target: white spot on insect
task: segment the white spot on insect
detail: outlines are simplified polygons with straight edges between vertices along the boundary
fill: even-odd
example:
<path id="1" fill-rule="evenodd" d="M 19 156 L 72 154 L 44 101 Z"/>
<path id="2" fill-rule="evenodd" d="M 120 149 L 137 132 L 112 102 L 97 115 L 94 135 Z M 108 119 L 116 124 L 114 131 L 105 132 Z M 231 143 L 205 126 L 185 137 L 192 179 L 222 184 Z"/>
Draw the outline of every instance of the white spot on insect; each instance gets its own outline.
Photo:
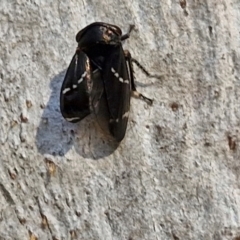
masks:
<path id="1" fill-rule="evenodd" d="M 80 120 L 80 118 L 78 117 L 75 117 L 71 118 L 65 118 L 66 120 L 70 122 L 73 121 Z"/>
<path id="2" fill-rule="evenodd" d="M 120 82 L 124 83 L 129 84 L 129 80 L 127 79 L 125 80 L 121 77 L 119 75 L 114 69 L 115 68 L 111 68 L 111 70 L 114 74 L 115 77 L 119 79 Z"/>
<path id="3" fill-rule="evenodd" d="M 70 88 L 65 88 L 62 92 L 62 94 L 65 94 L 71 90 Z"/>
<path id="4" fill-rule="evenodd" d="M 110 121 L 110 123 L 115 122 L 119 122 L 119 119 L 110 119 L 109 123 Z"/>
<path id="5" fill-rule="evenodd" d="M 122 115 L 122 119 L 127 118 L 128 118 L 129 114 L 129 110 L 128 112 L 126 112 Z"/>
<path id="6" fill-rule="evenodd" d="M 82 77 L 78 80 L 78 84 L 80 84 L 83 80 L 84 78 L 87 74 L 86 70 L 81 76 Z"/>
<path id="7" fill-rule="evenodd" d="M 141 96 L 141 94 L 140 93 L 136 91 L 132 91 L 132 96 L 137 97 L 135 98 L 140 98 Z"/>
<path id="8" fill-rule="evenodd" d="M 120 77 L 119 80 L 120 82 L 129 84 L 129 81 L 126 79 L 125 81 L 124 79 Z"/>
<path id="9" fill-rule="evenodd" d="M 73 89 L 77 88 L 77 85 L 73 85 Z"/>

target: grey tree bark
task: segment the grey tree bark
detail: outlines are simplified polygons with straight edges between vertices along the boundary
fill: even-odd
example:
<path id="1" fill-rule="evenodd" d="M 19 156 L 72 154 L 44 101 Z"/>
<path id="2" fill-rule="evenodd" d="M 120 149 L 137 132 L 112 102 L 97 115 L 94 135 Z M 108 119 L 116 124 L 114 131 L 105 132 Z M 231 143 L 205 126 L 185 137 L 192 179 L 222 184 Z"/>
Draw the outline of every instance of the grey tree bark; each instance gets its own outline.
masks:
<path id="1" fill-rule="evenodd" d="M 2 0 L 0 6 L 0 154 L 0 239 L 42 239 L 87 239 L 119 240 L 154 239 L 240 239 L 240 191 L 239 176 L 240 172 L 239 143 L 240 119 L 240 81 L 239 77 L 240 43 L 240 0 L 227 0 L 131 1 L 95 1 Z M 130 117 L 126 137 L 117 149 L 106 139 L 91 115 L 76 125 L 68 123 L 61 116 L 59 108 L 59 94 L 64 75 L 76 48 L 75 35 L 79 30 L 95 21 L 102 21 L 119 25 L 125 33 L 132 22 L 136 27 L 129 39 L 125 41 L 124 47 L 151 72 L 162 75 L 162 79 L 148 79 L 136 68 L 135 75 L 139 91 L 155 100 L 151 108 L 139 99 L 132 99 Z"/>

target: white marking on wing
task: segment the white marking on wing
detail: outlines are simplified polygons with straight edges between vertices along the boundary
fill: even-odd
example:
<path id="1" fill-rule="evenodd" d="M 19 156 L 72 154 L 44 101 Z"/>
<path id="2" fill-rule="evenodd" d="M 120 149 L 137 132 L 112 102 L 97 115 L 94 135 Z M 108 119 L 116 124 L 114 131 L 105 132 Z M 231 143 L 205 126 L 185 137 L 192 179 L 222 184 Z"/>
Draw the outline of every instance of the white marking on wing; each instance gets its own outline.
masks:
<path id="1" fill-rule="evenodd" d="M 66 120 L 72 122 L 70 121 L 80 120 L 80 118 L 78 117 L 75 117 L 71 118 L 65 118 Z"/>
<path id="2" fill-rule="evenodd" d="M 114 69 L 115 68 L 111 68 L 111 70 L 114 74 L 115 77 L 119 79 L 120 82 L 124 83 L 129 84 L 129 80 L 128 79 L 124 80 L 123 78 L 119 76 L 119 72 L 118 74 Z"/>
<path id="3" fill-rule="evenodd" d="M 110 121 L 110 123 L 115 122 L 119 122 L 119 119 L 110 119 L 109 123 Z"/>
<path id="4" fill-rule="evenodd" d="M 86 70 L 81 76 L 82 77 L 78 80 L 78 84 L 80 84 L 83 80 L 84 78 L 87 74 Z"/>
<path id="5" fill-rule="evenodd" d="M 122 120 L 124 118 L 128 118 L 129 114 L 129 112 L 130 111 L 126 112 L 122 115 Z"/>
<path id="6" fill-rule="evenodd" d="M 72 89 L 69 88 L 65 88 L 62 92 L 62 94 L 65 94 Z"/>

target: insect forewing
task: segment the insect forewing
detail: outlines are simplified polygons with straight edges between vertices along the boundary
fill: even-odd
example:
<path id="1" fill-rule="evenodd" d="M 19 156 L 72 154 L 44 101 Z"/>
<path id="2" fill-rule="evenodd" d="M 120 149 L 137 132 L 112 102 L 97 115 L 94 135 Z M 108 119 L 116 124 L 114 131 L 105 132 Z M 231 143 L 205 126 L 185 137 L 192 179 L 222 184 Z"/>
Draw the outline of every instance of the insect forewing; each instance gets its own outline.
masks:
<path id="1" fill-rule="evenodd" d="M 65 77 L 63 83 L 61 90 L 60 99 L 60 107 L 63 117 L 67 120 L 71 122 L 77 122 L 84 118 L 90 113 L 89 94 L 92 88 L 92 78 L 91 80 L 92 73 L 91 68 L 90 61 L 86 54 L 82 50 L 77 50 L 69 66 Z"/>
<path id="2" fill-rule="evenodd" d="M 109 55 L 104 65 L 103 71 L 103 75 L 104 87 L 106 95 L 106 99 L 109 110 L 110 115 L 109 122 L 109 129 L 111 133 L 115 138 L 116 140 L 121 141 L 125 135 L 128 119 L 130 103 L 130 96 L 131 88 L 130 84 L 128 71 L 124 54 L 121 44 L 116 46 L 112 47 L 111 51 L 109 51 Z"/>

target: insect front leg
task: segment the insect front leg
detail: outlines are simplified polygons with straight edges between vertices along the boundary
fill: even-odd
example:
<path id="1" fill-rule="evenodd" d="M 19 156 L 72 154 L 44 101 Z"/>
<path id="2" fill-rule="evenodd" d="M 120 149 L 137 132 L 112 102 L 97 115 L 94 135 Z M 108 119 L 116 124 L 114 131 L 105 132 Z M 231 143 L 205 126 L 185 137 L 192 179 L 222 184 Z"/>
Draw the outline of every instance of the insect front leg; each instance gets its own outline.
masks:
<path id="1" fill-rule="evenodd" d="M 152 99 L 146 97 L 142 94 L 140 93 L 136 90 L 136 86 L 134 80 L 134 76 L 133 63 L 132 65 L 133 60 L 129 51 L 125 50 L 124 53 L 126 61 L 128 64 L 130 77 L 131 85 L 132 95 L 135 97 L 139 98 L 143 100 L 150 105 L 152 105 L 153 101 Z M 142 67 L 146 72 L 144 72 L 149 74 L 147 74 L 145 75 L 150 76 L 152 76 Z M 139 65 L 141 66 L 140 63 Z"/>
<path id="2" fill-rule="evenodd" d="M 130 37 L 130 33 L 131 33 L 135 26 L 136 25 L 130 25 L 129 28 L 128 32 L 125 34 L 121 36 L 121 41 L 123 41 Z"/>

